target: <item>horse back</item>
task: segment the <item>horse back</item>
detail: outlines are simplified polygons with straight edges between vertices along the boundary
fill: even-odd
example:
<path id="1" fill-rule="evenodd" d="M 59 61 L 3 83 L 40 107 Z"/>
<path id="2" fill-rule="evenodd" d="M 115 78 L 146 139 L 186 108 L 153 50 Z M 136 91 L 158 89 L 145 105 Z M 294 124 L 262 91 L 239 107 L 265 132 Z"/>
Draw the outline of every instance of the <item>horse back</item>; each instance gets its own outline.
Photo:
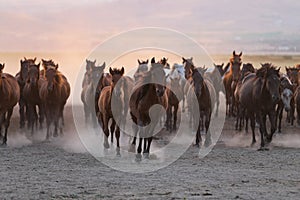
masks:
<path id="1" fill-rule="evenodd" d="M 8 109 L 13 107 L 16 105 L 20 98 L 20 88 L 16 78 L 11 75 L 6 73 L 2 73 L 1 78 L 0 76 L 2 82 L 1 92 L 3 95 L 0 100 L 0 107 L 3 107 L 0 109 Z"/>

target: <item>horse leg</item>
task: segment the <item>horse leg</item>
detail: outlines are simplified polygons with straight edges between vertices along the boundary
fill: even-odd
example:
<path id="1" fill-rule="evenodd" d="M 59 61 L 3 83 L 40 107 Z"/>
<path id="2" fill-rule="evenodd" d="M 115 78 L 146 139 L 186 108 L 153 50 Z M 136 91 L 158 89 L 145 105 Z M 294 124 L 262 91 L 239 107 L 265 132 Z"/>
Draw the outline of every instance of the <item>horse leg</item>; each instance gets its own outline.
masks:
<path id="1" fill-rule="evenodd" d="M 3 141 L 3 145 L 6 145 L 7 143 L 7 134 L 10 123 L 10 120 L 13 112 L 13 108 L 11 108 L 7 111 L 7 115 L 5 121 L 5 129 Z"/>
<path id="2" fill-rule="evenodd" d="M 44 109 L 42 104 L 40 104 L 38 105 L 39 113 L 39 119 L 40 129 L 44 128 L 43 127 L 44 119 Z"/>
<path id="3" fill-rule="evenodd" d="M 218 117 L 219 107 L 220 102 L 219 97 L 219 91 L 216 91 L 216 106 L 215 117 Z"/>
<path id="4" fill-rule="evenodd" d="M 171 120 L 172 116 L 172 107 L 169 105 L 167 109 L 167 113 L 166 124 L 167 131 L 171 131 L 169 132 L 173 131 L 171 129 L 172 118 Z"/>
<path id="5" fill-rule="evenodd" d="M 202 142 L 201 134 L 201 130 L 199 129 L 201 129 L 200 120 L 199 122 L 196 134 L 196 144 L 194 144 L 198 147 L 200 147 Z"/>
<path id="6" fill-rule="evenodd" d="M 115 130 L 116 124 L 115 120 L 113 119 L 110 127 L 111 139 L 111 143 L 113 143 L 113 138 Z"/>
<path id="7" fill-rule="evenodd" d="M 139 142 L 138 149 L 137 147 L 136 161 L 141 161 L 142 155 L 141 156 L 142 148 L 142 144 L 143 138 L 140 137 Z"/>
<path id="8" fill-rule="evenodd" d="M 281 127 L 282 121 L 283 111 L 283 107 L 277 108 L 280 110 L 277 111 L 277 115 L 275 123 L 277 127 L 277 118 L 279 122 L 278 123 L 278 132 L 281 133 Z"/>
<path id="9" fill-rule="evenodd" d="M 255 116 L 252 112 L 250 115 L 250 124 L 252 132 L 252 141 L 251 146 L 252 146 L 256 143 L 255 132 L 255 125 L 256 119 L 255 121 Z M 247 128 L 248 126 L 248 119 L 245 120 L 247 120 L 246 123 Z"/>
<path id="10" fill-rule="evenodd" d="M 152 141 L 152 136 L 148 137 L 150 138 L 146 138 L 147 140 L 147 146 L 145 154 L 145 158 L 148 159 L 149 159 L 150 153 L 150 148 Z"/>
<path id="11" fill-rule="evenodd" d="M 25 103 L 23 98 L 21 97 L 19 101 L 19 106 L 20 122 L 20 127 L 21 129 L 24 128 L 25 124 Z"/>
<path id="12" fill-rule="evenodd" d="M 116 147 L 117 156 L 118 156 L 122 155 L 120 153 L 120 142 L 119 144 L 120 136 L 120 129 L 118 124 L 116 127 L 115 135 L 117 143 L 117 149 Z"/>
<path id="13" fill-rule="evenodd" d="M 108 149 L 109 147 L 108 139 L 109 135 L 109 133 L 108 124 L 109 120 L 107 116 L 103 116 L 103 124 L 104 140 L 104 148 Z"/>
<path id="14" fill-rule="evenodd" d="M 293 99 L 292 98 L 291 102 L 290 106 L 291 104 L 290 115 L 289 116 L 292 127 L 294 124 L 295 115 L 294 117 L 295 110 L 295 104 Z"/>
<path id="15" fill-rule="evenodd" d="M 47 130 L 46 139 L 47 140 L 51 139 L 50 138 L 50 130 L 51 120 L 48 112 L 46 115 Z"/>
<path id="16" fill-rule="evenodd" d="M 208 113 L 208 115 L 206 115 L 205 120 L 205 129 L 206 133 L 205 144 L 204 142 L 205 147 L 207 147 L 211 145 L 212 144 L 210 131 L 209 128 L 211 117 L 210 118 L 211 114 L 212 113 Z"/>
<path id="17" fill-rule="evenodd" d="M 273 140 L 272 139 L 277 127 L 276 126 L 275 119 L 276 121 L 276 115 L 274 111 L 270 111 L 268 114 L 271 125 L 270 135 L 267 135 L 266 140 L 267 138 L 267 143 L 269 143 Z"/>
<path id="18" fill-rule="evenodd" d="M 177 115 L 179 103 L 174 105 L 173 118 L 173 130 L 176 131 L 177 125 Z"/>
<path id="19" fill-rule="evenodd" d="M 264 114 L 260 113 L 258 114 L 257 115 L 259 123 L 259 127 L 261 139 L 261 143 L 259 151 L 260 150 L 264 150 L 265 144 L 264 138 L 265 132 L 264 116 L 261 116 Z"/>

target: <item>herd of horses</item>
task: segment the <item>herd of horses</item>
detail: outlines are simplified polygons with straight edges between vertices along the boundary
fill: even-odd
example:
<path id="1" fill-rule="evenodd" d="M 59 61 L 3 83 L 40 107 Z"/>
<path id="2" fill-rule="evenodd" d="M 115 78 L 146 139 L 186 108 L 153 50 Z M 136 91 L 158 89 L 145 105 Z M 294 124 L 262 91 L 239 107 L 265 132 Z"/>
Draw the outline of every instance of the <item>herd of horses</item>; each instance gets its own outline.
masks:
<path id="1" fill-rule="evenodd" d="M 64 122 L 63 113 L 64 107 L 70 94 L 70 85 L 67 80 L 67 79 L 58 69 L 58 64 L 56 64 L 51 60 L 42 60 L 43 69 L 40 71 L 40 63 L 36 64 L 36 58 L 32 59 L 27 59 L 25 58 L 20 60 L 20 71 L 14 76 L 3 72 L 5 64 L 0 64 L 0 97 L 0 133 L 2 133 L 2 128 L 5 127 L 3 138 L 3 144 L 6 145 L 7 141 L 7 133 L 14 106 L 19 102 L 20 126 L 21 129 L 25 127 L 26 123 L 29 130 L 30 130 L 33 135 L 36 129 L 42 129 L 45 118 L 46 120 L 47 132 L 46 139 L 48 140 L 53 136 L 57 136 L 59 131 L 62 135 Z"/>
<path id="2" fill-rule="evenodd" d="M 281 131 L 281 123 L 284 109 L 287 113 L 287 121 L 293 126 L 295 119 L 300 126 L 300 65 L 285 68 L 286 73 L 281 73 L 279 68 L 270 63 L 261 64 L 261 68 L 256 68 L 250 63 L 242 63 L 242 52 L 237 55 L 234 50 L 232 56 L 226 66 L 214 64 L 213 68 L 196 67 L 192 58 L 182 58 L 182 64 L 169 65 L 167 57 L 157 62 L 154 57 L 150 60 L 138 60 L 138 66 L 133 77 L 126 76 L 124 67 L 120 68 L 109 68 L 109 72 L 105 74 L 106 63 L 97 66 L 96 61 L 86 60 L 86 68 L 82 84 L 81 100 L 83 104 L 86 123 L 92 122 L 94 127 L 101 126 L 104 134 L 104 148 L 110 148 L 109 135 L 112 143 L 116 139 L 117 155 L 120 155 L 120 135 L 122 128 L 126 123 L 126 116 L 131 116 L 133 135 L 131 142 L 132 151 L 137 152 L 136 157 L 139 161 L 143 155 L 148 158 L 150 151 L 154 129 L 162 119 L 165 120 L 165 127 L 167 131 L 172 132 L 176 131 L 178 127 L 178 113 L 187 111 L 190 117 L 190 125 L 194 124 L 194 128 L 196 132 L 195 145 L 201 147 L 202 144 L 207 147 L 211 145 L 210 122 L 213 114 L 217 117 L 219 112 L 220 98 L 220 93 L 224 93 L 226 98 L 226 117 L 236 117 L 235 129 L 241 131 L 244 126 L 247 133 L 249 119 L 252 132 L 252 145 L 256 142 L 255 127 L 258 123 L 261 140 L 260 150 L 265 150 L 267 145 L 272 141 L 272 137 L 276 130 Z M 40 63 L 36 64 L 36 59 L 25 59 L 21 61 L 20 71 L 14 76 L 3 72 L 5 64 L 0 64 L 0 134 L 4 126 L 3 144 L 7 143 L 7 133 L 14 106 L 19 102 L 20 128 L 24 128 L 26 123 L 32 134 L 38 127 L 43 128 L 44 119 L 46 119 L 47 129 L 46 139 L 57 136 L 58 132 L 63 133 L 63 127 L 64 123 L 63 110 L 70 93 L 70 86 L 66 78 L 58 69 L 58 65 L 51 60 L 42 60 L 43 69 L 40 69 Z M 270 134 L 267 130 L 267 118 L 270 122 Z M 202 142 L 201 131 L 205 132 L 205 140 Z M 135 150 L 137 138 L 139 141 L 138 146 Z M 166 110 L 166 118 L 163 118 L 164 110 Z M 54 129 L 50 128 L 53 123 Z"/>

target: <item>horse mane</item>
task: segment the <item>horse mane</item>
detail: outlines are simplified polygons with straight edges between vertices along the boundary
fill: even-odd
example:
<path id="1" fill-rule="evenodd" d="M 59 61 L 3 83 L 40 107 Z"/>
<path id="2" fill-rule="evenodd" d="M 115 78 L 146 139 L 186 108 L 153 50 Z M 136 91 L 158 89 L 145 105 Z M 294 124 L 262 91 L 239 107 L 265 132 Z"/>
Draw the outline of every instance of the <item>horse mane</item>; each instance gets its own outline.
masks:
<path id="1" fill-rule="evenodd" d="M 263 64 L 261 68 L 257 70 L 256 75 L 259 77 L 267 77 L 273 75 L 278 75 L 276 76 L 280 77 L 279 73 L 279 69 L 276 69 L 275 65 L 274 67 L 273 64 L 269 63 L 264 63 L 266 64 Z"/>

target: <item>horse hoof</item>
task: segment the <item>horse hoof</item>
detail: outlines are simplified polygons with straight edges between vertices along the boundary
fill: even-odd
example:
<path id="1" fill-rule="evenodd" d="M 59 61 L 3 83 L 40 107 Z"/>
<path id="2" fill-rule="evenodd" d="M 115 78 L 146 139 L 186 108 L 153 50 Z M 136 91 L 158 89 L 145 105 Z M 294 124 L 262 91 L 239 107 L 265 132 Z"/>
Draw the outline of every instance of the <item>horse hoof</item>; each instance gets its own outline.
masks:
<path id="1" fill-rule="evenodd" d="M 110 149 L 108 148 L 110 147 L 108 143 L 105 142 L 104 144 L 104 148 L 106 149 Z"/>
<path id="2" fill-rule="evenodd" d="M 142 159 L 142 155 L 140 154 L 136 154 L 135 162 L 136 161 L 137 162 L 141 162 Z"/>
<path id="3" fill-rule="evenodd" d="M 150 158 L 149 153 L 144 153 L 143 155 L 145 159 L 149 159 Z"/>
<path id="4" fill-rule="evenodd" d="M 120 147 L 117 147 L 116 149 L 116 153 L 117 157 L 121 157 L 120 151 Z"/>
<path id="5" fill-rule="evenodd" d="M 195 143 L 194 146 L 198 148 L 200 148 L 200 144 L 199 143 Z"/>
<path id="6" fill-rule="evenodd" d="M 265 147 L 261 147 L 257 150 L 260 151 L 269 151 L 269 148 Z"/>
<path id="7" fill-rule="evenodd" d="M 251 145 L 249 146 L 253 147 L 255 145 L 256 141 L 252 141 Z"/>

